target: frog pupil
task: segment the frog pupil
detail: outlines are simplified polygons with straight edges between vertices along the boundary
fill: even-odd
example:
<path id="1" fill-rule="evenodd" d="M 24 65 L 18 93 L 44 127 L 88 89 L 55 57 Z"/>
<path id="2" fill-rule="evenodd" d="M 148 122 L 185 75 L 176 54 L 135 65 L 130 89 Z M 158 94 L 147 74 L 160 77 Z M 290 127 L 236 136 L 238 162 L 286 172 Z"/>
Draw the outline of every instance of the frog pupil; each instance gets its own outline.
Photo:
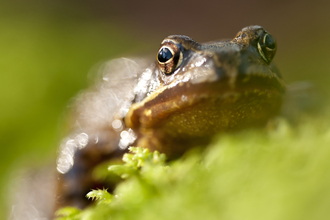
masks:
<path id="1" fill-rule="evenodd" d="M 266 47 L 273 50 L 274 48 L 275 50 L 275 41 L 273 37 L 271 35 L 267 34 L 265 37 L 264 42 Z"/>
<path id="2" fill-rule="evenodd" d="M 172 58 L 173 56 L 172 52 L 167 48 L 163 48 L 159 51 L 158 56 L 158 58 L 159 62 L 163 62 L 162 63 L 166 62 Z"/>

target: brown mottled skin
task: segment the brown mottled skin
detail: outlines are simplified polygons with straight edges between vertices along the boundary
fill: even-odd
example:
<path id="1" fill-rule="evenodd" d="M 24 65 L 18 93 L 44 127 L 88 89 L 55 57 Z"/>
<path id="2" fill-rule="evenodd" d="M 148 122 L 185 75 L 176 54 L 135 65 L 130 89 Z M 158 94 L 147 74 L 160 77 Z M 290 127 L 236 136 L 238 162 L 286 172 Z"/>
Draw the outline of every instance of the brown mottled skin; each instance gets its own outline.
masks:
<path id="1" fill-rule="evenodd" d="M 282 79 L 272 61 L 276 51 L 276 44 L 272 37 L 260 26 L 249 26 L 240 31 L 233 40 L 217 41 L 200 44 L 188 37 L 180 35 L 174 35 L 167 37 L 162 43 L 158 54 L 164 46 L 173 52 L 173 58 L 165 62 L 157 61 L 147 68 L 151 71 L 151 77 L 145 81 L 149 92 L 136 93 L 127 114 L 123 117 L 113 116 L 110 120 L 120 119 L 123 124 L 122 130 L 116 130 L 108 123 L 92 130 L 98 129 L 103 132 L 96 143 L 90 143 L 85 147 L 75 153 L 73 166 L 66 174 L 59 174 L 58 201 L 58 207 L 69 205 L 83 207 L 88 204 L 85 194 L 91 189 L 97 187 L 112 187 L 91 178 L 93 168 L 103 161 L 122 155 L 126 151 L 117 149 L 121 131 L 130 128 L 138 135 L 133 145 L 160 151 L 166 153 L 170 159 L 181 155 L 190 148 L 197 146 L 205 146 L 215 134 L 252 127 L 264 126 L 267 121 L 279 113 L 285 89 Z M 78 118 L 80 132 L 91 132 L 90 126 L 83 120 Z M 137 76 L 137 83 L 142 75 L 143 70 Z M 79 102 L 84 104 L 88 98 L 84 98 Z"/>

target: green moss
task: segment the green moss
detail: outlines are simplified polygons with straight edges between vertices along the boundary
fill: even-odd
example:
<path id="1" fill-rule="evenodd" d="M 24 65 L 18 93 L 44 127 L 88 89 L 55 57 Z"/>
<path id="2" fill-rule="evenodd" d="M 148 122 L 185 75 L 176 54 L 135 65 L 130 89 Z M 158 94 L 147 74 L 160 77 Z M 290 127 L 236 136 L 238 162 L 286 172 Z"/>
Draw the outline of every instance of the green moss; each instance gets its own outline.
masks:
<path id="1" fill-rule="evenodd" d="M 209 148 L 203 152 L 197 150 L 190 152 L 183 158 L 168 164 L 164 163 L 164 156 L 157 153 L 151 153 L 146 150 L 138 148 L 133 148 L 133 153 L 125 156 L 124 165 L 110 166 L 109 170 L 127 179 L 115 188 L 114 197 L 104 190 L 94 190 L 87 196 L 99 201 L 93 207 L 80 211 L 67 212 L 61 219 L 145 219 L 254 219 L 326 219 L 330 213 L 330 128 L 324 119 L 317 121 L 312 119 L 297 128 L 289 126 L 285 121 L 280 121 L 278 127 L 271 131 L 247 131 L 235 134 L 219 136 Z"/>

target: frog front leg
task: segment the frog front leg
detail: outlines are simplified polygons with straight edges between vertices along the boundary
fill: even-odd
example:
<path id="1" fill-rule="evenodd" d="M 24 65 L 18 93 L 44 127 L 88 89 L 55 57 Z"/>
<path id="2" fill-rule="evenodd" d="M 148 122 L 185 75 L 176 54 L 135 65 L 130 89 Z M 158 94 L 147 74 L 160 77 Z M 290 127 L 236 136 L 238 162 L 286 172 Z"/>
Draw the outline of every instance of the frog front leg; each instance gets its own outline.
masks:
<path id="1" fill-rule="evenodd" d="M 58 176 L 57 199 L 56 209 L 67 206 L 73 206 L 79 208 L 84 208 L 91 202 L 84 196 L 92 189 L 103 188 L 107 188 L 111 191 L 114 187 L 111 183 L 107 183 L 93 179 L 93 171 L 96 166 L 108 160 L 121 158 L 125 151 L 118 148 L 119 138 L 115 132 L 109 133 L 106 139 L 99 139 L 95 141 L 95 137 L 83 140 L 82 136 L 87 137 L 89 136 L 85 133 L 80 134 L 80 141 L 78 136 L 74 139 L 68 139 L 62 148 L 57 164 Z"/>

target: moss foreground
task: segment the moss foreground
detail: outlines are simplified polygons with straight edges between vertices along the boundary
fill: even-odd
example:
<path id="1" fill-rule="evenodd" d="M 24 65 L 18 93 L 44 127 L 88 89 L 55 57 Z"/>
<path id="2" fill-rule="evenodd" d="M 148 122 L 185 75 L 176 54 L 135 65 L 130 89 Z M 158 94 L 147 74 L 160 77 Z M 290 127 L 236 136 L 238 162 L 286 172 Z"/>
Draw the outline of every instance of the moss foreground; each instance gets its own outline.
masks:
<path id="1" fill-rule="evenodd" d="M 236 134 L 220 136 L 208 150 L 202 153 L 197 150 L 191 152 L 181 159 L 166 165 L 164 155 L 156 153 L 150 153 L 146 150 L 138 148 L 132 148 L 133 153 L 124 157 L 125 165 L 110 166 L 109 172 L 115 173 L 126 179 L 116 189 L 113 196 L 105 190 L 93 190 L 87 196 L 98 201 L 96 205 L 82 211 L 72 208 L 66 208 L 59 211 L 61 220 L 92 219 L 104 220 L 109 219 L 141 219 L 145 220 L 178 219 L 238 219 L 268 219 L 291 219 L 326 219 L 330 214 L 330 127 L 324 119 L 319 121 L 311 120 L 296 128 L 289 126 L 285 121 L 281 121 L 277 129 L 270 131 L 249 131 Z"/>

